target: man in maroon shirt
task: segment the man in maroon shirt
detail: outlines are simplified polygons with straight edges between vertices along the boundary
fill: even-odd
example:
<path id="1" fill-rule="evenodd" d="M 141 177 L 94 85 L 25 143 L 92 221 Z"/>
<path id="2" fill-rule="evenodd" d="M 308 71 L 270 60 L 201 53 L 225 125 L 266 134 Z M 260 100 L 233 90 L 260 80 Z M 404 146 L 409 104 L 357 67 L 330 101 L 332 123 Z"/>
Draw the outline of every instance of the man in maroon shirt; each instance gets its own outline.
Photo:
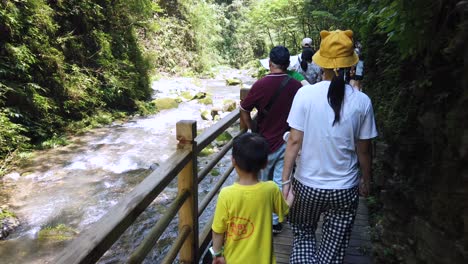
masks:
<path id="1" fill-rule="evenodd" d="M 271 51 L 269 57 L 269 62 L 270 74 L 254 83 L 246 98 L 241 103 L 241 119 L 251 130 L 252 126 L 252 121 L 250 113 L 254 107 L 258 112 L 258 133 L 265 137 L 269 145 L 270 150 L 268 158 L 268 163 L 265 169 L 260 172 L 260 181 L 274 180 L 281 189 L 282 185 L 282 173 L 284 161 L 284 156 L 286 144 L 283 139 L 283 135 L 288 129 L 287 119 L 294 97 L 296 93 L 302 85 L 296 80 L 290 79 L 277 97 L 270 103 L 272 98 L 279 89 L 283 80 L 288 77 L 286 71 L 289 64 L 290 54 L 288 49 L 282 46 L 276 46 Z M 278 233 L 282 231 L 282 225 L 278 221 L 278 217 L 273 214 L 273 233 Z M 271 104 L 267 113 L 263 113 L 268 104 Z"/>

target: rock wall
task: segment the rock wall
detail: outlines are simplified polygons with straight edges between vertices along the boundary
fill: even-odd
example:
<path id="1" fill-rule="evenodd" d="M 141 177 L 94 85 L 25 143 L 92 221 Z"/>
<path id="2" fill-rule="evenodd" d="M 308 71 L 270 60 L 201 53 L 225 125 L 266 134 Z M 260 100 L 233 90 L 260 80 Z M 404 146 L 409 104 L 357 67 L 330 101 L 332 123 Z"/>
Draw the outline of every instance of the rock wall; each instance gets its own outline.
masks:
<path id="1" fill-rule="evenodd" d="M 434 35 L 432 40 L 428 41 L 428 48 L 419 54 L 404 59 L 400 58 L 398 48 L 385 43 L 387 36 L 378 36 L 370 37 L 367 44 L 368 52 L 366 62 L 367 75 L 364 84 L 364 91 L 372 97 L 380 134 L 375 147 L 374 187 L 378 202 L 374 216 L 374 234 L 376 249 L 376 263 L 467 263 L 468 259 L 468 50 L 465 46 L 468 41 L 468 3 L 459 1 L 452 13 L 447 12 L 446 21 L 442 29 L 443 35 Z"/>

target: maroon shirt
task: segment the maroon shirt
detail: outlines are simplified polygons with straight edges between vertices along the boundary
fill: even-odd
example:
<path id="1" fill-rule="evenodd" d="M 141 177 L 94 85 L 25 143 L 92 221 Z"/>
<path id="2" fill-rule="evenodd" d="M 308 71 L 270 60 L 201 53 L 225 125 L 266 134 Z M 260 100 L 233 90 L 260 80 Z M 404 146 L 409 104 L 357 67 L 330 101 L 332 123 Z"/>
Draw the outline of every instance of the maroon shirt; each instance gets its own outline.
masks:
<path id="1" fill-rule="evenodd" d="M 266 138 L 270 148 L 270 153 L 275 151 L 284 143 L 283 136 L 284 132 L 288 129 L 287 119 L 294 97 L 296 93 L 302 85 L 296 79 L 291 79 L 272 105 L 267 116 L 265 116 L 261 113 L 278 89 L 282 81 L 288 74 L 270 74 L 255 82 L 247 96 L 241 103 L 242 110 L 249 112 L 254 108 L 256 108 L 258 112 L 258 132 Z"/>

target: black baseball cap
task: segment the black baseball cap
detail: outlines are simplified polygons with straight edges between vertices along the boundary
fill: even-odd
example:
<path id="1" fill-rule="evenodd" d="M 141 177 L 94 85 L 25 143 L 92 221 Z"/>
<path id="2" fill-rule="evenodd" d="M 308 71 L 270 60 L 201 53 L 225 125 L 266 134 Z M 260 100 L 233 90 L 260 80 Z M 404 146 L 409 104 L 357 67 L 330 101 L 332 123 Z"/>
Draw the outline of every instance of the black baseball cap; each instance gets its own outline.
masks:
<path id="1" fill-rule="evenodd" d="M 279 65 L 289 65 L 290 61 L 290 55 L 289 51 L 286 47 L 282 46 L 275 46 L 270 52 L 269 57 L 272 63 Z"/>

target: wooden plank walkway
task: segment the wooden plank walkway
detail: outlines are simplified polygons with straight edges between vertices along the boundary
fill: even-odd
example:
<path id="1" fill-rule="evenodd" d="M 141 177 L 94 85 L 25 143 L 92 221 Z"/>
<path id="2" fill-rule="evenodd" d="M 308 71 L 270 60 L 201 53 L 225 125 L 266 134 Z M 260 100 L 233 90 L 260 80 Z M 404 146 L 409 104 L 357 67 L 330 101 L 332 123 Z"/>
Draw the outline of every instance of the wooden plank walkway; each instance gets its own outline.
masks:
<path id="1" fill-rule="evenodd" d="M 347 264 L 372 264 L 371 253 L 371 246 L 369 229 L 368 218 L 368 211 L 365 199 L 361 197 L 360 200 L 357 214 L 351 236 L 344 263 Z M 287 223 L 282 233 L 274 236 L 274 245 L 276 258 L 278 264 L 285 264 L 289 263 L 289 258 L 292 247 L 292 242 L 293 238 L 292 231 Z M 319 243 L 321 235 L 321 222 L 319 225 L 317 232 L 317 244 Z"/>

